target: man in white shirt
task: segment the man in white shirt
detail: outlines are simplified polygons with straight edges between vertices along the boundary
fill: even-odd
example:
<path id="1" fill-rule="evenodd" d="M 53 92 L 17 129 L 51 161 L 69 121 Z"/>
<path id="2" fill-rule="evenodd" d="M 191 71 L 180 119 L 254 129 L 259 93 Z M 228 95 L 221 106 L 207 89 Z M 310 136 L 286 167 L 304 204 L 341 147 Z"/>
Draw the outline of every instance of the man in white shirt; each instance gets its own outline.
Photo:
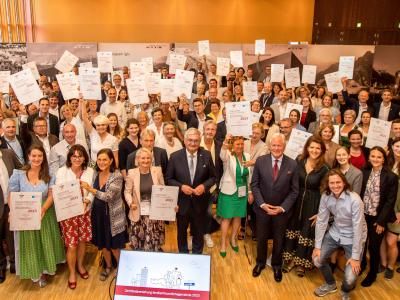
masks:
<path id="1" fill-rule="evenodd" d="M 50 174 L 56 174 L 57 170 L 63 166 L 64 166 L 67 160 L 67 155 L 69 150 L 73 145 L 78 144 L 82 145 L 88 152 L 86 142 L 76 139 L 77 131 L 73 124 L 66 124 L 63 129 L 63 133 L 64 139 L 52 147 L 50 151 L 49 164 Z"/>
<path id="2" fill-rule="evenodd" d="M 60 122 L 60 113 L 58 104 L 59 102 L 58 94 L 54 92 L 52 92 L 49 96 L 49 113 L 56 116 Z"/>
<path id="3" fill-rule="evenodd" d="M 100 109 L 100 113 L 105 116 L 106 116 L 110 113 L 115 113 L 118 117 L 119 123 L 121 127 L 125 127 L 126 121 L 126 117 L 125 108 L 122 102 L 116 101 L 117 97 L 117 93 L 115 88 L 111 87 L 108 91 L 108 101 L 104 102 L 101 106 Z"/>
<path id="4" fill-rule="evenodd" d="M 214 64 L 211 64 L 210 67 L 209 71 L 207 73 L 207 81 L 210 85 L 210 80 L 213 79 L 215 79 L 218 87 L 221 86 L 221 76 L 216 74 L 217 68 L 218 67 Z M 207 63 L 206 65 L 206 72 L 207 70 Z"/>
<path id="5" fill-rule="evenodd" d="M 118 96 L 122 86 L 122 79 L 120 75 L 119 74 L 115 74 L 114 73 L 113 78 L 114 87 L 117 93 L 116 97 L 118 98 Z"/>
<path id="6" fill-rule="evenodd" d="M 284 119 L 284 113 L 285 115 L 288 99 L 287 92 L 283 90 L 281 90 L 278 95 L 278 102 L 271 105 L 272 110 L 273 109 L 275 117 L 275 122 L 279 122 L 283 117 Z"/>

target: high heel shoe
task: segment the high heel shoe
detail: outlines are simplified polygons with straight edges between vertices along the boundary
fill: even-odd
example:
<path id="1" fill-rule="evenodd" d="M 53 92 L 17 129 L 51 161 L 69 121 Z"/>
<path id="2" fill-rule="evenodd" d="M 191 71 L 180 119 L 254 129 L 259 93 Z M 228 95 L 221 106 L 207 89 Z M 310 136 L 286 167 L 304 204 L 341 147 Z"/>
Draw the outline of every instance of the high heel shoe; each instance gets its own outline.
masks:
<path id="1" fill-rule="evenodd" d="M 227 253 L 226 251 L 220 251 L 219 253 L 222 258 L 225 258 Z"/>
<path id="2" fill-rule="evenodd" d="M 234 252 L 238 253 L 239 251 L 239 246 L 233 246 L 232 242 L 230 242 L 230 245 Z"/>
<path id="3" fill-rule="evenodd" d="M 89 278 L 89 274 L 87 270 L 86 269 L 84 273 L 80 273 L 79 269 L 77 269 L 77 273 L 79 274 L 81 278 L 86 280 L 87 279 Z"/>
<path id="4" fill-rule="evenodd" d="M 76 280 L 75 282 L 72 282 L 68 281 L 68 287 L 73 290 L 76 288 L 77 284 Z"/>

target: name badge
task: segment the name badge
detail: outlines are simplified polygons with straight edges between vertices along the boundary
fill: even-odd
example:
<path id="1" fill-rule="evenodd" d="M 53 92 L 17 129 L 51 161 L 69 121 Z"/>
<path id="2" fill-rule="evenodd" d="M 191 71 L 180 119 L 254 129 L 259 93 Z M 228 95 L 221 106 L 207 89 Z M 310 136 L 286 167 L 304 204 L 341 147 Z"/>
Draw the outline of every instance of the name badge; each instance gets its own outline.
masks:
<path id="1" fill-rule="evenodd" d="M 145 201 L 140 203 L 140 215 L 143 216 L 148 216 L 150 211 L 150 203 L 149 201 Z"/>
<path id="2" fill-rule="evenodd" d="M 246 186 L 242 186 L 238 187 L 238 197 L 242 197 L 246 196 Z"/>

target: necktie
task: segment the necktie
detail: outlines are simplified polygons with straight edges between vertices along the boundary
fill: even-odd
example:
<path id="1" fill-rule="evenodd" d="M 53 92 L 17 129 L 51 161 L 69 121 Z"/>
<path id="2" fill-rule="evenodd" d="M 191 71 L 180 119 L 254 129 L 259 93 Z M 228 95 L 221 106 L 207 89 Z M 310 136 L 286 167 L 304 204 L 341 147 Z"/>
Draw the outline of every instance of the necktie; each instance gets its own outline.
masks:
<path id="1" fill-rule="evenodd" d="M 273 169 L 273 180 L 275 181 L 277 179 L 279 170 L 278 165 L 278 161 L 276 158 L 275 161 Z"/>
<path id="2" fill-rule="evenodd" d="M 190 155 L 190 160 L 189 169 L 191 181 L 192 185 L 193 183 L 195 170 L 194 163 L 194 155 Z"/>

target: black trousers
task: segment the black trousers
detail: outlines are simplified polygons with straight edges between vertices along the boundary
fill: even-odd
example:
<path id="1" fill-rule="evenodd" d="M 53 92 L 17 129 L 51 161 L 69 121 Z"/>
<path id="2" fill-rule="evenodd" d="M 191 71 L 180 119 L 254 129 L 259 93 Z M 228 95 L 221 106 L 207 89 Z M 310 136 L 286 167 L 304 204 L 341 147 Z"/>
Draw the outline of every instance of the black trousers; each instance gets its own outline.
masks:
<path id="1" fill-rule="evenodd" d="M 376 276 L 377 275 L 380 262 L 380 248 L 385 232 L 378 234 L 376 232 L 376 227 L 374 224 L 378 218 L 376 216 L 372 216 L 365 214 L 366 224 L 367 222 L 368 233 L 367 238 L 366 245 L 368 245 L 368 250 L 370 258 L 370 268 L 369 273 Z M 366 250 L 364 250 L 362 262 L 362 265 L 365 266 L 367 265 Z"/>
<path id="2" fill-rule="evenodd" d="M 6 254 L 3 248 L 3 246 L 2 241 L 5 240 L 7 244 L 8 250 L 9 251 L 10 263 L 15 263 L 14 242 L 13 236 L 13 232 L 10 232 L 9 228 L 9 224 L 8 220 L 9 216 L 9 206 L 5 204 L 3 214 L 0 218 L 0 269 L 6 269 L 7 263 Z"/>
<path id="3" fill-rule="evenodd" d="M 177 231 L 178 249 L 180 253 L 189 253 L 187 241 L 187 230 L 190 224 L 190 232 L 193 237 L 192 244 L 192 253 L 196 254 L 200 254 L 203 252 L 204 240 L 203 236 L 205 229 L 205 221 L 207 218 L 207 210 L 200 214 L 196 213 L 192 207 L 183 215 L 177 215 Z"/>
<path id="4" fill-rule="evenodd" d="M 273 239 L 272 259 L 271 262 L 273 268 L 281 268 L 282 264 L 282 257 L 283 247 L 287 225 L 290 216 L 285 213 L 277 216 L 263 215 L 257 214 L 256 222 L 257 238 L 257 264 L 262 265 L 266 265 L 268 247 L 267 243 L 268 237 L 272 237 Z"/>

